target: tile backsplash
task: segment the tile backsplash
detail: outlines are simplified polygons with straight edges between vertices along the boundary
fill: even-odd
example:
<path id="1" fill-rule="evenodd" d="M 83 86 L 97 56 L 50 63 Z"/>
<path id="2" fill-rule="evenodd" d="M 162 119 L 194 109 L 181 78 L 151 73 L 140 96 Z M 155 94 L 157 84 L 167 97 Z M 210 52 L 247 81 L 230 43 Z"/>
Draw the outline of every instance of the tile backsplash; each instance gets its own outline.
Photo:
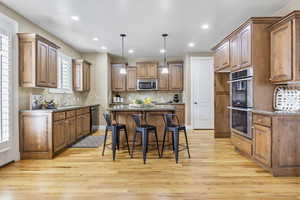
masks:
<path id="1" fill-rule="evenodd" d="M 152 91 L 146 91 L 144 92 L 135 92 L 117 93 L 113 93 L 113 97 L 118 94 L 122 97 L 124 98 L 124 103 L 130 103 L 134 100 L 136 99 L 140 99 L 142 100 L 148 97 L 152 98 L 153 101 L 160 102 L 165 102 L 172 101 L 175 94 L 179 94 L 179 97 L 180 101 L 183 101 L 183 96 L 182 92 L 170 92 Z"/>
<path id="2" fill-rule="evenodd" d="M 39 94 L 43 96 L 43 99 L 50 100 L 54 99 L 58 104 L 59 105 L 81 105 L 85 102 L 86 96 L 82 94 L 78 93 L 51 93 L 50 94 L 49 89 L 29 88 L 20 88 L 19 99 L 19 103 L 20 109 L 29 109 L 30 107 L 30 98 L 31 94 Z"/>

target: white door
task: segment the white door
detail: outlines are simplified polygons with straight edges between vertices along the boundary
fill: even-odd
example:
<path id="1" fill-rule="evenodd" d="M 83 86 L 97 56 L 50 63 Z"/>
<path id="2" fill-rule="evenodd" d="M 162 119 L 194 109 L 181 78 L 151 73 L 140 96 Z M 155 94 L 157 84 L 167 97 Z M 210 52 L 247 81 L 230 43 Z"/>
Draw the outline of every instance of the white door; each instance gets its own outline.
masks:
<path id="1" fill-rule="evenodd" d="M 191 114 L 192 128 L 195 129 L 214 129 L 214 80 L 213 61 L 212 57 L 192 57 L 191 60 L 191 110 L 192 110 Z"/>
<path id="2" fill-rule="evenodd" d="M 18 99 L 17 101 L 18 87 L 17 81 L 18 73 L 16 68 L 17 64 L 13 61 L 17 61 L 17 54 L 15 54 L 17 51 L 16 46 L 17 48 L 16 39 L 16 30 L 17 24 L 13 21 L 5 16 L 1 14 L 0 17 L 0 166 L 5 164 L 14 160 L 18 160 L 19 158 L 18 137 L 19 139 L 18 128 Z"/>

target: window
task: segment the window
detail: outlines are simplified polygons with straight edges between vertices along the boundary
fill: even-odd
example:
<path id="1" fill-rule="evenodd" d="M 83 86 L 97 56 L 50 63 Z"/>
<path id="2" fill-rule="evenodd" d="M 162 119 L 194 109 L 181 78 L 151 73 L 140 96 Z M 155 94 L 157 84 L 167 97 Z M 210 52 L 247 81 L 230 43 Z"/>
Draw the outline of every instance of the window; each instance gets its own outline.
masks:
<path id="1" fill-rule="evenodd" d="M 48 90 L 52 93 L 72 93 L 72 59 L 69 57 L 59 52 L 58 55 L 58 88 L 56 89 L 50 89 Z"/>
<path id="2" fill-rule="evenodd" d="M 10 69 L 12 68 L 11 63 L 11 57 L 12 59 L 11 50 L 11 35 L 5 31 L 0 29 L 0 146 L 3 146 L 9 142 L 10 136 L 9 122 L 10 118 L 10 102 L 11 98 L 10 85 Z"/>

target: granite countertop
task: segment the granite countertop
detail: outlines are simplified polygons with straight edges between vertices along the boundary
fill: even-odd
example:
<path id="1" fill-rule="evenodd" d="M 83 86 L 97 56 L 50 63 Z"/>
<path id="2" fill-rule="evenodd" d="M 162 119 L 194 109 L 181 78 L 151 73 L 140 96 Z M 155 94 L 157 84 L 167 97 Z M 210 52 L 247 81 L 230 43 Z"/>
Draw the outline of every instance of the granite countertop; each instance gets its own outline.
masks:
<path id="1" fill-rule="evenodd" d="M 272 110 L 274 111 L 270 110 L 272 111 L 265 110 L 253 109 L 252 112 L 254 113 L 268 115 L 300 115 L 300 111 L 278 111 Z"/>
<path id="2" fill-rule="evenodd" d="M 92 104 L 90 105 L 79 105 L 65 106 L 59 107 L 55 109 L 44 109 L 28 110 L 20 110 L 20 112 L 57 112 L 70 110 L 82 108 L 94 106 L 99 106 L 99 104 Z"/>
<path id="3" fill-rule="evenodd" d="M 174 111 L 176 110 L 175 106 L 169 105 L 157 105 L 150 107 L 141 107 L 143 108 L 134 107 L 127 105 L 116 105 L 106 109 L 109 111 L 163 111 L 167 110 Z"/>

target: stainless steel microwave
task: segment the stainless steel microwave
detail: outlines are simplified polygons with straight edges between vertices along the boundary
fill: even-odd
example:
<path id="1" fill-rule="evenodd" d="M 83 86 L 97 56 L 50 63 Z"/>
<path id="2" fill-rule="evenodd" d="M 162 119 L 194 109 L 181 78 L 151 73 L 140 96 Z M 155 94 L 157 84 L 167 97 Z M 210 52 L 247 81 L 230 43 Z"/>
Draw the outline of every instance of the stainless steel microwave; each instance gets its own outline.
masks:
<path id="1" fill-rule="evenodd" d="M 141 79 L 137 80 L 137 90 L 158 90 L 158 86 L 157 82 L 158 83 L 157 79 Z"/>

